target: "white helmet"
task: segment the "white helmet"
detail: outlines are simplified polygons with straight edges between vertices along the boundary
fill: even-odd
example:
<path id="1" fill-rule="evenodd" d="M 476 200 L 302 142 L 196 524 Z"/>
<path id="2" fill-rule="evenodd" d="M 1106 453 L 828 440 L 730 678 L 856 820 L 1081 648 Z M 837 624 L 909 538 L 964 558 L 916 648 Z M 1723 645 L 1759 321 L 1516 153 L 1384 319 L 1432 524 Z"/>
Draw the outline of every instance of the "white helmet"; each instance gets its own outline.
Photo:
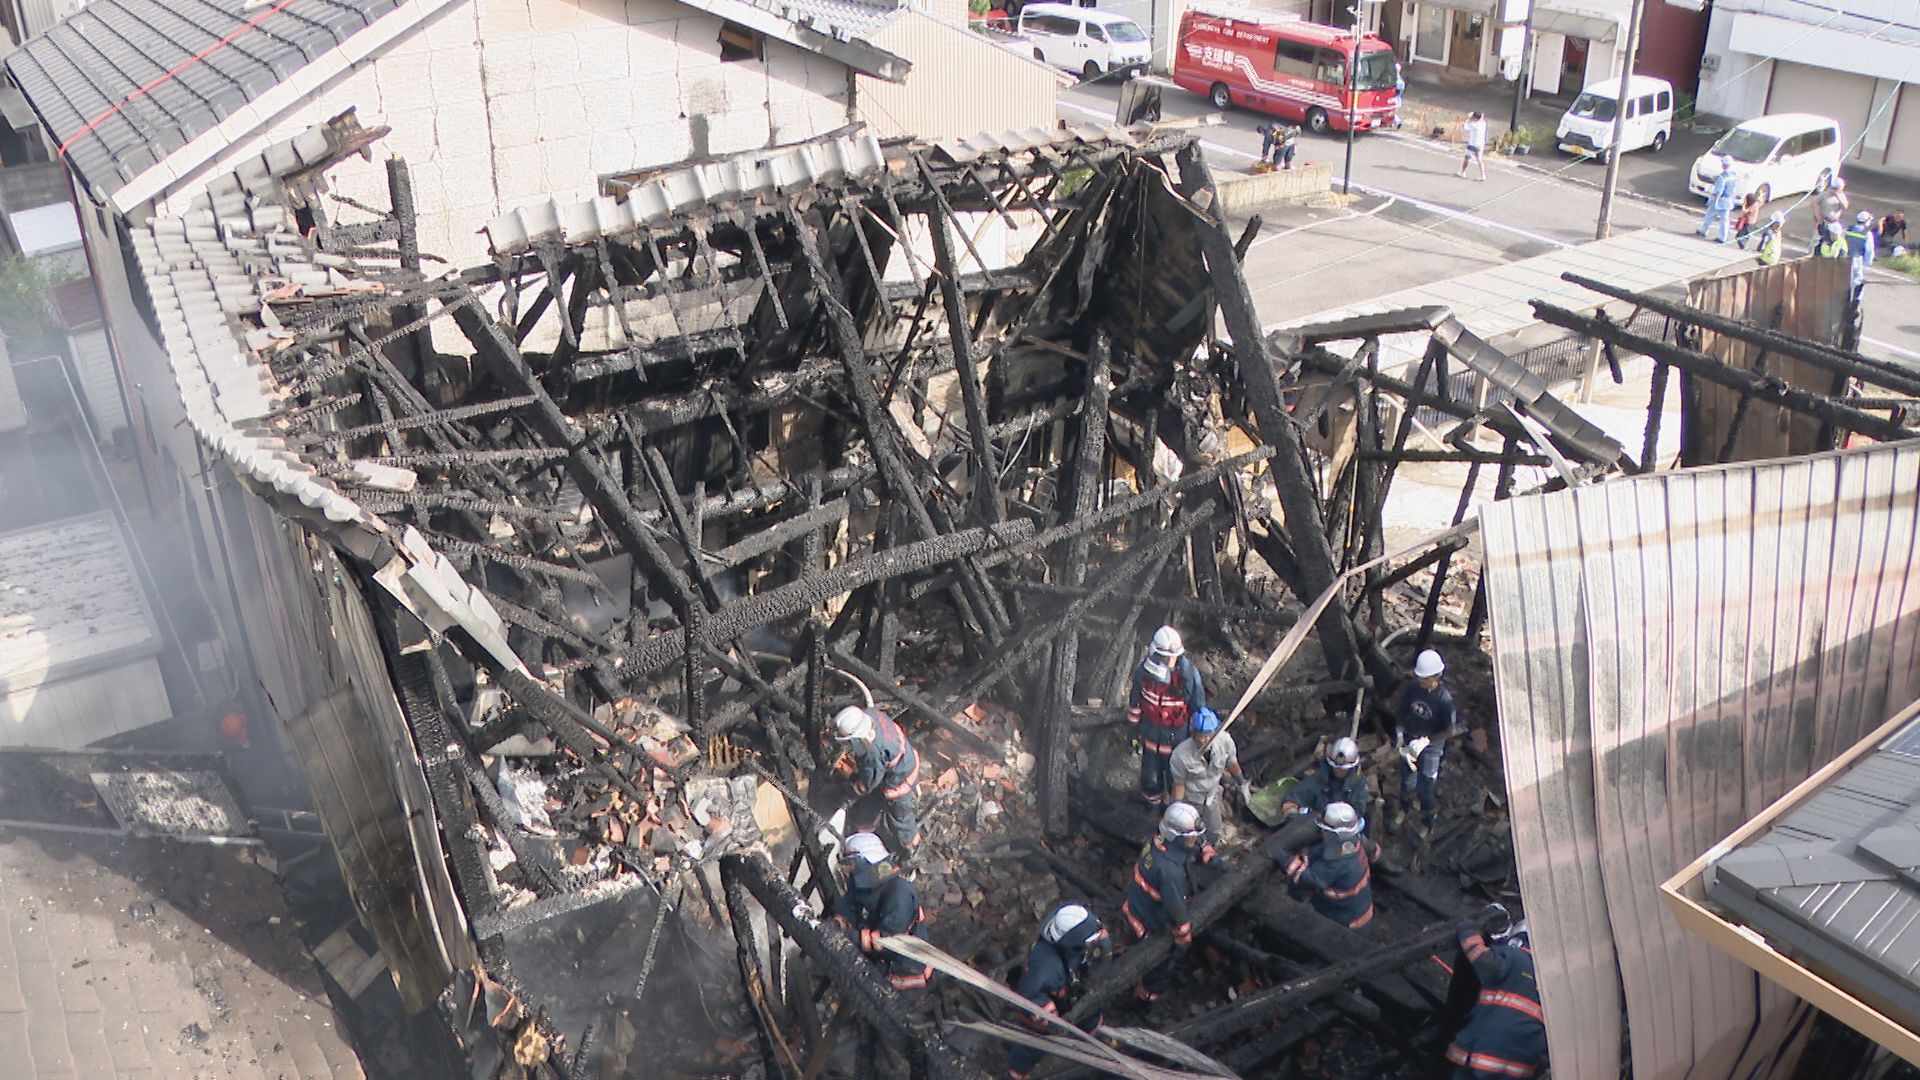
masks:
<path id="1" fill-rule="evenodd" d="M 1421 651 L 1416 658 L 1413 672 L 1416 677 L 1421 678 L 1435 677 L 1443 673 L 1445 666 L 1439 654 L 1434 650 L 1429 649 Z"/>
<path id="2" fill-rule="evenodd" d="M 858 859 L 870 864 L 877 864 L 889 858 L 889 853 L 883 841 L 873 832 L 858 832 L 845 837 L 844 850 L 848 858 Z"/>
<path id="3" fill-rule="evenodd" d="M 1063 905 L 1055 912 L 1042 929 L 1042 937 L 1044 941 L 1056 943 L 1093 916 L 1086 907 L 1073 903 Z"/>
<path id="4" fill-rule="evenodd" d="M 1328 804 L 1318 823 L 1320 829 L 1329 833 L 1338 840 L 1351 840 L 1359 834 L 1364 825 L 1364 820 L 1360 818 L 1352 806 L 1344 802 L 1333 802 Z"/>
<path id="5" fill-rule="evenodd" d="M 845 741 L 870 739 L 874 732 L 874 722 L 872 714 L 865 709 L 858 706 L 849 706 L 839 711 L 834 720 L 836 740 Z"/>
<path id="6" fill-rule="evenodd" d="M 1335 741 L 1326 758 L 1327 764 L 1336 769 L 1351 769 L 1358 766 L 1360 758 L 1359 748 L 1355 740 L 1348 737 L 1343 737 Z"/>
<path id="7" fill-rule="evenodd" d="M 1185 653 L 1181 637 L 1177 630 L 1171 626 L 1162 626 L 1153 635 L 1151 649 L 1154 653 L 1171 658 L 1176 658 Z"/>
<path id="8" fill-rule="evenodd" d="M 1179 801 L 1171 804 L 1164 813 L 1160 827 L 1160 833 L 1166 840 L 1176 840 L 1196 836 L 1201 830 L 1201 816 L 1199 810 L 1191 804 L 1183 801 Z"/>

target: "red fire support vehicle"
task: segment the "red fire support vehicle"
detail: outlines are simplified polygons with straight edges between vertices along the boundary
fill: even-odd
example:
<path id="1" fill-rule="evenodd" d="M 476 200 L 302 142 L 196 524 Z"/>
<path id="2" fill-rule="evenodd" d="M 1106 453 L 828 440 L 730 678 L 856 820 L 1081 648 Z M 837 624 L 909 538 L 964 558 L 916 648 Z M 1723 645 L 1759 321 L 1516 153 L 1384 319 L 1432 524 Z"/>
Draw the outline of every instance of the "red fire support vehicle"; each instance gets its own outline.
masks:
<path id="1" fill-rule="evenodd" d="M 1386 40 L 1374 35 L 1278 16 L 1274 12 L 1207 5 L 1190 8 L 1183 15 L 1173 59 L 1173 81 L 1187 90 L 1209 97 L 1218 109 L 1237 105 L 1272 115 L 1301 121 L 1313 132 L 1346 131 L 1351 113 L 1355 130 L 1392 126 L 1400 103 L 1397 61 Z"/>

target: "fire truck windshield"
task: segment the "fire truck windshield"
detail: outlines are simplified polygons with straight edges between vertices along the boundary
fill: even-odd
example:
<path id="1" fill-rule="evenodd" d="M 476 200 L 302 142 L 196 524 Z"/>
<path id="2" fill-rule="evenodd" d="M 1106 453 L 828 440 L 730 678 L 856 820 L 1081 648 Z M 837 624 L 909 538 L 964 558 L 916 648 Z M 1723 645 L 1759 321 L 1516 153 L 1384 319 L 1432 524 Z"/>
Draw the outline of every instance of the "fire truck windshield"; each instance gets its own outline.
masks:
<path id="1" fill-rule="evenodd" d="M 1361 53 L 1357 67 L 1356 90 L 1373 90 L 1394 89 L 1396 85 L 1395 61 L 1392 52 L 1387 50 L 1378 50 Z"/>

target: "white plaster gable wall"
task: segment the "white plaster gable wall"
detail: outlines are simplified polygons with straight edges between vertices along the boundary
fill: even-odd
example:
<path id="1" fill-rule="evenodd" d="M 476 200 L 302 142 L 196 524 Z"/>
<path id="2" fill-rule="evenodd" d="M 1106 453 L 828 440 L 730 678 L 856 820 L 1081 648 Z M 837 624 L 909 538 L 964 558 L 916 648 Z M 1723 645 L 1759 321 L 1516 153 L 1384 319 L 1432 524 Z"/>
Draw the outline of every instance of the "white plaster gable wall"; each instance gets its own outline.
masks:
<path id="1" fill-rule="evenodd" d="M 162 200 L 167 211 L 180 212 L 208 179 L 277 142 L 354 107 L 363 126 L 388 125 L 393 132 L 376 145 L 374 163 L 347 162 L 331 173 L 335 192 L 375 207 L 388 204 L 383 156 L 406 158 L 413 175 L 421 248 L 460 267 L 488 260 L 480 225 L 517 206 L 547 199 L 578 200 L 595 194 L 599 174 L 674 163 L 697 153 L 720 154 L 812 137 L 848 122 L 849 77 L 845 66 L 782 43 L 767 41 L 765 63 L 719 61 L 719 20 L 671 0 L 467 0 L 450 6 L 277 116 L 170 189 Z M 356 220 L 355 212 L 341 207 L 340 220 Z"/>

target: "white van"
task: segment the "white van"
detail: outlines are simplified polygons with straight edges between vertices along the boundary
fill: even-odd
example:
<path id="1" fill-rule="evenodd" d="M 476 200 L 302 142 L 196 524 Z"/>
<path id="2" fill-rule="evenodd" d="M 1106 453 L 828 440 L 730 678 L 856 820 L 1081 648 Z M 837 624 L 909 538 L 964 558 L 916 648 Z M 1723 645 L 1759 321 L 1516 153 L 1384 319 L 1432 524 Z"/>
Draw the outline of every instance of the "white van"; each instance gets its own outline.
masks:
<path id="1" fill-rule="evenodd" d="M 1605 155 L 1612 140 L 1614 119 L 1620 95 L 1620 79 L 1601 80 L 1585 88 L 1560 120 L 1556 136 L 1557 145 L 1563 151 L 1585 155 Z M 1629 82 L 1625 116 L 1621 126 L 1621 152 L 1650 146 L 1656 151 L 1662 150 L 1671 136 L 1675 94 L 1669 81 L 1652 76 L 1634 75 Z"/>
<path id="2" fill-rule="evenodd" d="M 1078 73 L 1089 81 L 1114 71 L 1127 76 L 1146 70 L 1152 51 L 1148 36 L 1131 18 L 1060 3 L 1034 3 L 1022 8 L 1018 32 L 1030 42 L 1035 59 L 1051 66 Z"/>
<path id="3" fill-rule="evenodd" d="M 1772 199 L 1823 189 L 1839 174 L 1845 146 L 1837 121 L 1810 114 L 1781 114 L 1758 117 L 1735 126 L 1693 163 L 1688 188 L 1697 196 L 1708 197 L 1720 170 L 1720 158 L 1731 160 L 1736 179 L 1735 200 L 1754 194 L 1762 206 Z"/>

